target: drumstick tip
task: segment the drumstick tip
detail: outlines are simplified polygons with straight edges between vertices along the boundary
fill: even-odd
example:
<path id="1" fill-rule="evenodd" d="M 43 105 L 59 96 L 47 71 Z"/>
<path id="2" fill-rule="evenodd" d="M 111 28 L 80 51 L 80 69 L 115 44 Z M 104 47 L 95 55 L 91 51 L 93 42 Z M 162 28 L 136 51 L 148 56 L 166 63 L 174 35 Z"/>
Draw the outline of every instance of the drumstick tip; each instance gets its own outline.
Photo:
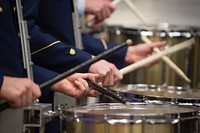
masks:
<path id="1" fill-rule="evenodd" d="M 130 102 L 126 102 L 125 105 L 127 107 L 131 107 L 131 103 Z"/>
<path id="2" fill-rule="evenodd" d="M 191 83 L 191 80 L 187 78 L 186 81 L 186 82 Z"/>
<path id="3" fill-rule="evenodd" d="M 127 45 L 131 45 L 132 44 L 132 40 L 131 39 L 127 39 L 126 41 Z"/>

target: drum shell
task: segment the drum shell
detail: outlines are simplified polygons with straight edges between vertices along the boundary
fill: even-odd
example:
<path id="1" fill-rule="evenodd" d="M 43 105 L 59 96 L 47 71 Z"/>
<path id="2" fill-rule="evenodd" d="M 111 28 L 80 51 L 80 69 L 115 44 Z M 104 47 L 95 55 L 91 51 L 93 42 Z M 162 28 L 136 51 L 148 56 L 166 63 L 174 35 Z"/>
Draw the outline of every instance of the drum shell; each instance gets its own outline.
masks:
<path id="1" fill-rule="evenodd" d="M 158 26 L 146 27 L 140 25 L 138 26 L 129 27 L 115 26 L 107 26 L 104 30 L 107 35 L 107 39 L 117 43 L 121 43 L 128 39 L 132 39 L 135 45 L 141 43 L 145 43 L 141 40 L 141 36 L 147 36 L 152 42 L 159 41 L 166 41 L 168 46 L 172 46 L 176 44 L 184 41 L 192 37 L 195 39 L 194 45 L 190 48 L 175 53 L 168 56 L 192 81 L 190 85 L 193 88 L 200 88 L 200 83 L 199 79 L 200 75 L 200 71 L 197 66 L 200 66 L 200 38 L 199 40 L 200 34 L 200 28 L 183 27 L 169 26 L 169 28 L 165 28 L 163 29 Z M 185 81 L 178 75 L 164 62 L 160 61 L 159 63 L 148 69 L 144 68 L 141 68 L 124 76 L 122 83 L 139 84 L 153 84 L 160 85 L 164 84 L 172 86 L 183 86 L 187 85 L 186 81 Z"/>
<path id="2" fill-rule="evenodd" d="M 135 116 L 129 115 L 116 115 L 106 114 L 108 113 L 105 109 L 105 114 L 103 115 L 89 113 L 87 114 L 80 114 L 77 112 L 68 112 L 65 118 L 62 119 L 62 123 L 63 133 L 96 133 L 150 133 L 189 133 L 197 133 L 198 131 L 198 121 L 196 116 L 195 118 L 195 116 L 198 111 L 195 111 L 196 109 L 194 111 L 194 112 L 187 113 L 183 115 L 183 114 L 176 112 L 178 113 L 172 114 L 167 114 L 163 115 L 159 114 L 154 116 L 146 116 L 143 114 Z M 179 122 L 174 122 L 178 117 L 183 118 L 181 117 L 188 116 L 192 115 L 191 119 L 179 120 Z M 112 120 L 121 120 L 121 122 L 112 123 Z M 165 122 L 161 121 L 164 120 L 169 118 L 169 121 Z M 151 120 L 155 122 L 150 122 L 147 120 Z M 163 105 L 159 106 L 162 108 Z M 151 105 L 147 105 L 145 106 L 149 106 Z"/>

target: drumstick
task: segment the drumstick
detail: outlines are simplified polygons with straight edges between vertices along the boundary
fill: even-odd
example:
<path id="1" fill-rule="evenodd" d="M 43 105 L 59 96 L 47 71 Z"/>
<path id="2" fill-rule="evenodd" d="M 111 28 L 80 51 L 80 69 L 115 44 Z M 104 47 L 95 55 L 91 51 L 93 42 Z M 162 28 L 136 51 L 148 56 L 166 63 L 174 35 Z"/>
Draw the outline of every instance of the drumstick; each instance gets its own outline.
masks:
<path id="1" fill-rule="evenodd" d="M 40 87 L 41 89 L 52 86 L 52 85 L 61 80 L 77 72 L 79 72 L 85 68 L 86 68 L 96 62 L 102 59 L 104 59 L 111 55 L 113 53 L 120 49 L 121 49 L 126 46 L 129 45 L 133 44 L 132 43 L 132 40 L 131 39 L 127 39 L 126 42 L 125 42 L 120 45 L 118 45 L 110 49 L 109 49 L 98 55 L 94 58 L 92 58 L 92 59 L 80 64 L 80 65 L 77 66 L 63 73 L 58 75 L 54 78 L 40 85 Z"/>
<path id="2" fill-rule="evenodd" d="M 91 65 L 91 64 L 96 62 L 111 55 L 111 54 L 124 47 L 128 45 L 131 45 L 133 40 L 129 39 L 128 40 L 120 45 L 118 45 L 110 49 L 109 49 L 98 55 L 94 58 L 83 63 L 78 66 L 75 67 L 63 73 L 58 75 L 52 79 L 44 83 L 39 86 L 41 88 L 39 89 L 44 89 L 51 86 L 57 82 L 77 72 L 78 72 Z M 10 106 L 8 102 L 4 102 L 6 103 L 0 104 L 0 112 L 10 107 Z"/>
<path id="3" fill-rule="evenodd" d="M 173 69 L 174 69 L 175 72 L 182 78 L 187 82 L 190 83 L 191 81 L 184 73 L 177 65 L 166 56 L 163 56 L 161 57 L 163 61 L 164 61 Z M 152 43 L 152 41 L 145 36 L 142 36 L 141 38 L 144 42 L 148 43 Z M 154 52 L 158 53 L 162 52 L 158 49 L 160 48 L 155 47 L 153 48 Z"/>
<path id="4" fill-rule="evenodd" d="M 118 96 L 114 93 L 106 89 L 105 89 L 102 87 L 93 82 L 94 81 L 87 80 L 89 86 L 93 88 L 92 89 L 96 90 L 101 93 L 106 95 L 107 96 L 111 97 L 112 98 L 118 102 L 125 104 L 127 103 L 122 99 L 118 97 L 120 96 Z"/>
<path id="5" fill-rule="evenodd" d="M 134 4 L 129 0 L 123 0 L 125 3 L 136 15 L 144 24 L 148 25 L 148 21 L 144 18 L 146 17 L 143 17 L 142 13 L 138 10 Z"/>
<path id="6" fill-rule="evenodd" d="M 185 41 L 175 45 L 165 50 L 155 54 L 144 59 L 130 65 L 126 67 L 121 69 L 120 72 L 123 75 L 128 73 L 143 66 L 152 62 L 159 59 L 165 55 L 168 55 L 181 50 L 189 47 L 193 44 L 193 38 L 189 39 Z"/>
<path id="7" fill-rule="evenodd" d="M 92 89 L 96 90 L 101 93 L 115 100 L 120 103 L 124 104 L 126 107 L 130 107 L 131 105 L 131 103 L 129 102 L 127 102 L 122 99 L 114 93 L 108 90 L 109 89 L 104 89 L 104 88 L 98 85 L 92 81 L 91 80 L 87 80 L 88 85 L 91 87 L 92 87 Z"/>
<path id="8" fill-rule="evenodd" d="M 86 24 L 86 26 L 90 28 L 91 27 L 95 24 L 97 20 L 96 19 L 95 17 L 94 19 L 93 19 Z M 113 0 L 112 3 L 112 4 L 116 5 L 122 1 L 123 0 Z"/>

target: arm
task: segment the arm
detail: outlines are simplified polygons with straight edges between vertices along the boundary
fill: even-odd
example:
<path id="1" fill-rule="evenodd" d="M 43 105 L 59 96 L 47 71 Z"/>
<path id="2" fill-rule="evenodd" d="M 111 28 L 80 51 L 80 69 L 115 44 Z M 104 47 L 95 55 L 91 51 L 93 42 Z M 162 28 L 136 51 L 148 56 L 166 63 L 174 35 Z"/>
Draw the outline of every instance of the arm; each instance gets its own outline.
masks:
<path id="1" fill-rule="evenodd" d="M 49 34 L 38 26 L 35 21 L 39 4 L 39 0 L 32 1 L 30 0 L 23 0 L 22 2 L 24 9 L 23 7 L 24 16 L 27 21 L 28 24 L 29 34 L 31 37 L 30 41 L 32 54 L 33 62 L 38 65 L 54 71 L 59 72 L 59 73 L 67 70 L 87 60 L 91 59 L 91 55 L 74 47 L 75 46 L 65 44 L 60 41 L 53 36 Z"/>

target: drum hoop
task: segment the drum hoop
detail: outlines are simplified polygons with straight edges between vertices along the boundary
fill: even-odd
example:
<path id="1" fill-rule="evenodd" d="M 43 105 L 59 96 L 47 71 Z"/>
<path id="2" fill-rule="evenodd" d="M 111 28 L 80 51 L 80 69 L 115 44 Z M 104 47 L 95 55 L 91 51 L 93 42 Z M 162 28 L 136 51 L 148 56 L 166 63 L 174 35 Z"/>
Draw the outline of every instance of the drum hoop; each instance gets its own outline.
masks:
<path id="1" fill-rule="evenodd" d="M 142 98 L 141 101 L 145 102 L 148 100 L 153 100 L 151 99 L 163 101 L 163 103 L 168 103 L 166 104 L 172 103 L 170 104 L 175 104 L 179 105 L 179 103 L 181 104 L 192 105 L 189 103 L 194 103 L 194 104 L 198 103 L 199 100 L 200 102 L 200 96 L 199 98 L 191 97 L 187 97 L 183 98 L 179 97 L 169 97 L 169 95 L 165 95 L 169 92 L 163 92 L 162 94 L 163 95 L 157 95 L 153 93 L 147 95 L 145 92 L 152 92 L 156 91 L 160 93 L 161 92 L 162 92 L 161 90 L 165 90 L 166 89 L 169 91 L 173 91 L 177 92 L 175 94 L 178 92 L 186 92 L 184 91 L 191 92 L 199 92 L 200 94 L 200 91 L 196 89 L 193 89 L 180 86 L 167 86 L 157 85 L 139 84 L 121 84 L 117 86 L 112 87 L 114 88 L 109 88 L 114 92 L 120 93 L 125 95 L 129 94 L 133 94 L 136 97 L 140 97 Z M 133 91 L 134 91 L 134 94 L 130 92 Z M 119 89 L 121 88 L 126 88 L 124 89 Z M 140 89 L 138 92 L 137 89 Z M 167 93 L 165 94 L 163 94 L 163 93 Z M 131 99 L 131 98 L 132 97 L 128 98 Z M 142 93 L 143 92 L 145 93 Z"/>
<path id="2" fill-rule="evenodd" d="M 138 33 L 145 36 L 156 36 L 163 37 L 161 36 L 177 37 L 181 37 L 190 38 L 196 36 L 200 36 L 200 27 L 193 27 L 181 26 L 169 25 L 169 28 L 149 27 L 145 27 L 142 25 L 136 25 L 131 27 L 127 27 L 119 25 L 109 25 L 104 27 L 104 31 L 114 33 L 118 35 L 123 34 L 134 34 L 138 35 Z"/>
<path id="3" fill-rule="evenodd" d="M 189 112 L 174 112 L 170 114 L 170 113 L 165 114 L 161 112 L 160 113 L 147 115 L 141 114 L 142 115 L 134 114 L 136 115 L 125 113 L 117 113 L 113 114 L 112 112 L 105 112 L 105 114 L 100 113 L 100 114 L 95 113 L 95 111 L 93 112 L 81 112 L 74 110 L 75 111 L 70 111 L 66 113 L 68 115 L 63 119 L 66 120 L 72 120 L 76 122 L 98 123 L 104 123 L 117 124 L 115 123 L 127 124 L 127 123 L 131 124 L 148 123 L 168 123 L 173 124 L 177 123 L 182 120 L 186 120 L 197 119 L 198 115 L 199 112 L 197 108 L 193 107 L 187 107 L 193 109 L 193 111 Z M 85 107 L 90 107 L 110 105 L 112 106 L 115 105 L 122 105 L 119 103 L 101 103 L 97 104 L 92 104 Z M 150 105 L 150 104 L 142 103 L 135 103 L 132 105 Z M 174 106 L 178 106 L 176 105 L 168 105 L 169 107 Z M 160 104 L 160 105 L 164 106 L 168 106 L 166 105 Z M 154 104 L 152 104 L 152 105 L 156 105 Z"/>

